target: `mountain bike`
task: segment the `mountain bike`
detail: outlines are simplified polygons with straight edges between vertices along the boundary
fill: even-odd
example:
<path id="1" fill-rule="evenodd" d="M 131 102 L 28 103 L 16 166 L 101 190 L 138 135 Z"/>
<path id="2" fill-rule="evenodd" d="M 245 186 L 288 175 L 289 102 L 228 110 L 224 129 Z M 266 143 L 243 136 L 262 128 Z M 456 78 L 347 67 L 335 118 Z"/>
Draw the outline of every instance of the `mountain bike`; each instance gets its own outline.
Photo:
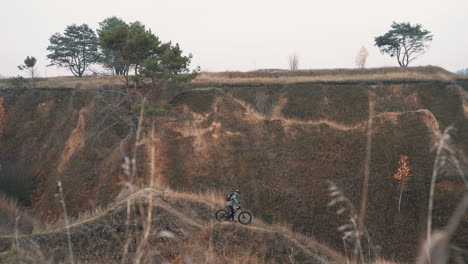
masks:
<path id="1" fill-rule="evenodd" d="M 247 211 L 243 211 L 241 207 L 240 206 L 234 209 L 234 219 L 237 212 L 240 210 L 240 212 L 237 218 L 238 218 L 238 220 L 241 224 L 246 225 L 250 223 L 252 219 L 252 215 L 248 212 Z M 215 216 L 217 220 L 221 222 L 229 220 L 229 218 L 230 212 L 229 214 L 229 209 L 225 210 L 226 209 L 221 209 L 217 211 L 216 210 Z"/>

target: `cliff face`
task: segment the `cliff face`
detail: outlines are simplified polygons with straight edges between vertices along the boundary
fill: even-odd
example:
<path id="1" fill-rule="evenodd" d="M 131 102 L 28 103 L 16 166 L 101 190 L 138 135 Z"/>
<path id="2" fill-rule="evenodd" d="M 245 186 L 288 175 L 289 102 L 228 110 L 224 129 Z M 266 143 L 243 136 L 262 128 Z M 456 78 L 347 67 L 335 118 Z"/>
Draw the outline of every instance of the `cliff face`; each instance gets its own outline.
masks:
<path id="1" fill-rule="evenodd" d="M 161 183 L 183 190 L 224 189 L 242 188 L 242 201 L 259 216 L 270 222 L 283 222 L 292 224 L 295 229 L 337 246 L 342 234 L 335 230 L 347 220 L 335 214 L 336 209 L 327 205 L 331 200 L 328 189 L 330 181 L 338 185 L 358 209 L 362 190 L 367 125 L 370 94 L 375 105 L 376 115 L 374 120 L 370 174 L 368 210 L 366 221 L 374 243 L 381 247 L 381 254 L 407 260 L 413 257 L 425 227 L 430 179 L 433 167 L 434 155 L 432 151 L 434 132 L 452 125 L 458 129 L 458 133 L 454 138 L 462 149 L 467 147 L 466 113 L 464 109 L 463 88 L 455 84 L 434 83 L 394 84 L 301 84 L 290 86 L 230 87 L 223 90 L 202 90 L 180 95 L 176 100 L 182 111 L 195 112 L 195 120 L 166 125 L 160 132 L 163 162 L 158 163 L 161 171 L 158 179 Z M 438 225 L 445 223 L 463 190 L 460 178 L 453 174 L 448 173 L 437 192 L 435 218 Z M 401 154 L 408 156 L 411 175 L 403 195 L 401 211 L 398 213 L 399 182 L 392 177 L 397 171 Z M 212 96 L 211 109 L 204 105 L 194 105 L 196 96 Z"/>
<path id="2" fill-rule="evenodd" d="M 342 243 L 337 228 L 347 220 L 335 213 L 336 209 L 329 206 L 329 182 L 336 183 L 358 210 L 362 191 L 367 128 L 369 116 L 369 103 L 374 104 L 368 210 L 366 217 L 366 225 L 374 244 L 379 247 L 382 255 L 408 260 L 413 258 L 425 229 L 430 179 L 435 155 L 431 151 L 434 141 L 434 133 L 452 125 L 457 129 L 453 136 L 454 144 L 468 154 L 468 120 L 467 85 L 462 81 L 429 81 L 310 83 L 264 84 L 258 83 L 205 85 L 199 84 L 175 98 L 169 114 L 164 117 L 148 116 L 144 136 L 149 140 L 151 124 L 155 124 L 155 158 L 151 158 L 151 147 L 141 146 L 140 155 L 144 162 L 139 177 L 147 182 L 152 161 L 156 167 L 155 180 L 159 185 L 183 191 L 196 192 L 207 190 L 227 191 L 237 187 L 242 190 L 242 204 L 269 223 L 280 222 L 292 225 L 293 229 L 340 248 Z M 114 109 L 115 98 L 100 90 L 39 89 L 35 90 L 0 90 L 0 155 L 2 190 L 17 196 L 47 221 L 54 221 L 61 212 L 55 196 L 57 181 L 62 181 L 69 211 L 73 214 L 110 202 L 126 179 L 121 167 L 125 150 L 120 143 L 126 137 L 134 124 L 125 123 Z M 434 218 L 436 227 L 445 224 L 463 190 L 460 178 L 449 169 L 437 184 Z M 403 195 L 400 212 L 398 213 L 399 183 L 393 176 L 398 168 L 401 154 L 408 156 L 411 175 Z M 466 246 L 467 220 L 456 240 L 460 246 Z"/>
<path id="3" fill-rule="evenodd" d="M 108 130 L 99 121 L 104 117 L 101 112 L 107 105 L 103 99 L 102 94 L 91 91 L 81 92 L 68 89 L 4 90 L 0 91 L 4 113 L 0 121 L 3 133 L 0 137 L 1 190 L 17 198 L 22 204 L 34 207 L 37 214 L 47 221 L 57 218 L 59 206 L 54 196 L 57 192 L 57 181 L 63 181 L 67 199 L 70 203 L 71 211 L 75 213 L 92 207 L 109 200 L 109 196 L 116 192 L 112 186 L 119 174 L 119 167 L 121 163 L 121 157 L 118 149 L 114 146 L 123 137 L 117 125 Z"/>

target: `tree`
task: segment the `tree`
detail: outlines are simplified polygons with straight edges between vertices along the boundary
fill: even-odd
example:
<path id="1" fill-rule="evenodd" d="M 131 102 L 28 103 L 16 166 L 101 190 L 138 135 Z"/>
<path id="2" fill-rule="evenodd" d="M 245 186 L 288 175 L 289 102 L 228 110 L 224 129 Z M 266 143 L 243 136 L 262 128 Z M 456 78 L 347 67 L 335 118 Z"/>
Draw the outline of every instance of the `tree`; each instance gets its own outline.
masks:
<path id="1" fill-rule="evenodd" d="M 146 100 L 153 96 L 155 92 L 171 81 L 190 81 L 196 74 L 198 70 L 192 72 L 188 69 L 191 59 L 191 55 L 184 57 L 178 44 L 174 45 L 170 43 L 162 43 L 151 31 L 146 29 L 140 22 L 135 22 L 128 25 L 119 25 L 109 30 L 99 32 L 100 43 L 102 47 L 110 50 L 116 54 L 119 54 L 124 66 L 123 78 L 128 92 L 130 89 L 130 81 L 133 81 L 133 91 L 141 96 Z M 146 79 L 151 80 L 151 88 L 142 94 L 139 86 Z M 132 69 L 133 75 L 128 75 Z"/>
<path id="2" fill-rule="evenodd" d="M 362 69 L 366 68 L 365 67 L 366 61 L 369 54 L 367 50 L 364 46 L 362 46 L 357 55 L 355 59 L 356 67 Z"/>
<path id="3" fill-rule="evenodd" d="M 104 30 L 99 32 L 100 45 L 105 48 L 119 55 L 124 65 L 123 79 L 126 86 L 127 92 L 122 102 L 117 103 L 116 112 L 126 114 L 118 114 L 119 117 L 126 116 L 132 118 L 125 123 L 131 123 L 131 131 L 134 131 L 135 144 L 129 152 L 128 165 L 126 165 L 127 175 L 133 180 L 138 175 L 137 170 L 138 151 L 143 136 L 142 131 L 144 125 L 145 113 L 148 108 L 146 104 L 158 91 L 169 83 L 179 82 L 187 82 L 193 79 L 198 73 L 198 69 L 190 71 L 189 66 L 192 56 L 183 56 L 182 51 L 178 44 L 173 45 L 171 42 L 163 43 L 151 31 L 146 29 L 144 25 L 139 22 L 135 22 L 128 25 L 119 25 L 109 30 Z M 130 82 L 134 82 L 132 90 Z"/>
<path id="4" fill-rule="evenodd" d="M 25 86 L 26 81 L 23 77 L 18 75 L 17 77 L 12 77 L 8 79 L 13 87 L 18 89 L 26 87 Z"/>
<path id="5" fill-rule="evenodd" d="M 18 66 L 18 69 L 23 70 L 27 70 L 29 73 L 31 77 L 31 79 L 32 87 L 35 88 L 35 73 L 37 69 L 36 67 L 37 59 L 34 57 L 29 57 L 29 56 L 24 60 L 24 64 Z"/>
<path id="6" fill-rule="evenodd" d="M 173 45 L 169 42 L 160 46 L 157 53 L 153 54 L 146 59 L 142 64 L 141 74 L 151 80 L 151 90 L 145 95 L 145 99 L 148 99 L 156 92 L 169 82 L 174 85 L 192 80 L 198 73 L 199 69 L 190 72 L 189 65 L 193 55 L 186 56 L 182 56 L 182 51 L 178 44 Z"/>
<path id="7" fill-rule="evenodd" d="M 299 56 L 295 53 L 291 54 L 288 59 L 289 66 L 289 70 L 294 71 L 299 69 Z"/>
<path id="8" fill-rule="evenodd" d="M 401 155 L 400 158 L 398 171 L 393 176 L 394 180 L 395 178 L 399 183 L 400 194 L 399 199 L 398 208 L 398 212 L 400 212 L 402 195 L 404 190 L 406 189 L 408 181 L 411 175 L 410 170 L 408 159 L 408 156 L 404 155 Z"/>
<path id="9" fill-rule="evenodd" d="M 134 85 L 134 90 L 136 91 L 141 78 L 140 79 L 139 71 L 141 63 L 157 50 L 161 44 L 161 43 L 157 37 L 148 30 L 146 30 L 144 25 L 139 22 L 133 22 L 129 26 L 123 25 L 119 25 L 109 30 L 99 32 L 100 45 L 105 49 L 111 50 L 114 54 L 118 54 L 124 65 L 123 75 L 125 80 L 125 84 L 128 90 L 129 89 L 130 83 L 130 78 L 129 74 L 132 67 L 134 71 L 132 78 Z"/>
<path id="10" fill-rule="evenodd" d="M 396 57 L 398 62 L 401 67 L 407 67 L 408 64 L 423 54 L 428 47 L 427 43 L 432 41 L 433 37 L 430 31 L 423 29 L 419 23 L 414 26 L 407 22 L 401 23 L 393 22 L 389 31 L 381 36 L 375 37 L 375 44 L 380 50 L 382 54 L 387 53 L 392 57 Z"/>
<path id="11" fill-rule="evenodd" d="M 117 75 L 124 75 L 125 65 L 121 58 L 121 55 L 116 51 L 110 50 L 112 49 L 102 47 L 101 56 L 101 62 L 105 68 L 110 69 Z M 126 27 L 129 25 L 121 19 L 117 17 L 113 16 L 105 19 L 101 22 L 99 22 L 100 29 L 97 30 L 99 36 L 101 36 L 101 32 L 110 31 L 120 26 Z"/>
<path id="12" fill-rule="evenodd" d="M 66 27 L 64 34 L 56 33 L 50 38 L 50 44 L 47 49 L 51 53 L 47 55 L 47 58 L 52 61 L 50 65 L 55 65 L 68 68 L 74 76 L 81 77 L 91 64 L 98 62 L 99 58 L 97 42 L 97 37 L 95 33 L 88 25 L 84 24 L 78 26 L 74 24 Z"/>

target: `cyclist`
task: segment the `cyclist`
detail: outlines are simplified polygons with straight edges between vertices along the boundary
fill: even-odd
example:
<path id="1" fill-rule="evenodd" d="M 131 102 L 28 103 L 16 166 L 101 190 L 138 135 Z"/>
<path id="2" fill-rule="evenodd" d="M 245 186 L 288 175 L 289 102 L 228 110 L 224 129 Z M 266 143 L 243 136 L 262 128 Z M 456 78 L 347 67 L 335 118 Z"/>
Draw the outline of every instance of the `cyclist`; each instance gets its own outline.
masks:
<path id="1" fill-rule="evenodd" d="M 239 196 L 240 192 L 237 188 L 235 191 L 236 192 L 231 193 L 229 200 L 227 202 L 227 207 L 229 208 L 230 212 L 230 214 L 228 218 L 229 220 L 227 221 L 235 222 L 234 217 L 234 209 L 233 205 L 235 204 L 240 207 L 240 203 L 238 199 L 238 194 Z"/>

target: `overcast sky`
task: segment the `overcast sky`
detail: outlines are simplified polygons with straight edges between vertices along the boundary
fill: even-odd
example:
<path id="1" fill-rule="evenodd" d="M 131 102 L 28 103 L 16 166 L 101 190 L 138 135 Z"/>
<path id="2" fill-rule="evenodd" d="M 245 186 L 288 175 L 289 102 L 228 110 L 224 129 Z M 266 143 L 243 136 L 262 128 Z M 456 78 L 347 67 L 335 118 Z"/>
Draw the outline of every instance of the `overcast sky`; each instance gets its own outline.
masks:
<path id="1" fill-rule="evenodd" d="M 285 0 L 281 1 L 271 0 L 175 0 L 169 1 L 147 0 L 81 0 L 77 1 L 55 0 L 1 0 L 0 75 L 11 76 L 22 73 L 15 67 L 22 63 L 26 56 L 34 56 L 38 59 L 39 75 L 45 77 L 71 74 L 65 70 L 54 67 L 44 67 L 49 63 L 46 59 L 49 37 L 56 32 L 63 32 L 67 25 L 85 23 L 96 30 L 99 21 L 111 16 L 118 16 L 128 22 L 141 21 L 164 41 L 178 42 L 183 50 L 194 55 L 193 66 L 199 65 L 205 71 L 246 71 L 265 68 L 288 68 L 287 57 L 295 51 L 300 56 L 300 68 L 354 68 L 354 58 L 362 45 L 369 49 L 368 67 L 397 66 L 396 60 L 380 53 L 373 45 L 373 38 L 389 30 L 392 21 L 418 23 L 433 33 L 434 38 L 429 51 L 411 65 L 437 65 L 453 71 L 468 67 L 468 0 L 319 0 Z"/>

